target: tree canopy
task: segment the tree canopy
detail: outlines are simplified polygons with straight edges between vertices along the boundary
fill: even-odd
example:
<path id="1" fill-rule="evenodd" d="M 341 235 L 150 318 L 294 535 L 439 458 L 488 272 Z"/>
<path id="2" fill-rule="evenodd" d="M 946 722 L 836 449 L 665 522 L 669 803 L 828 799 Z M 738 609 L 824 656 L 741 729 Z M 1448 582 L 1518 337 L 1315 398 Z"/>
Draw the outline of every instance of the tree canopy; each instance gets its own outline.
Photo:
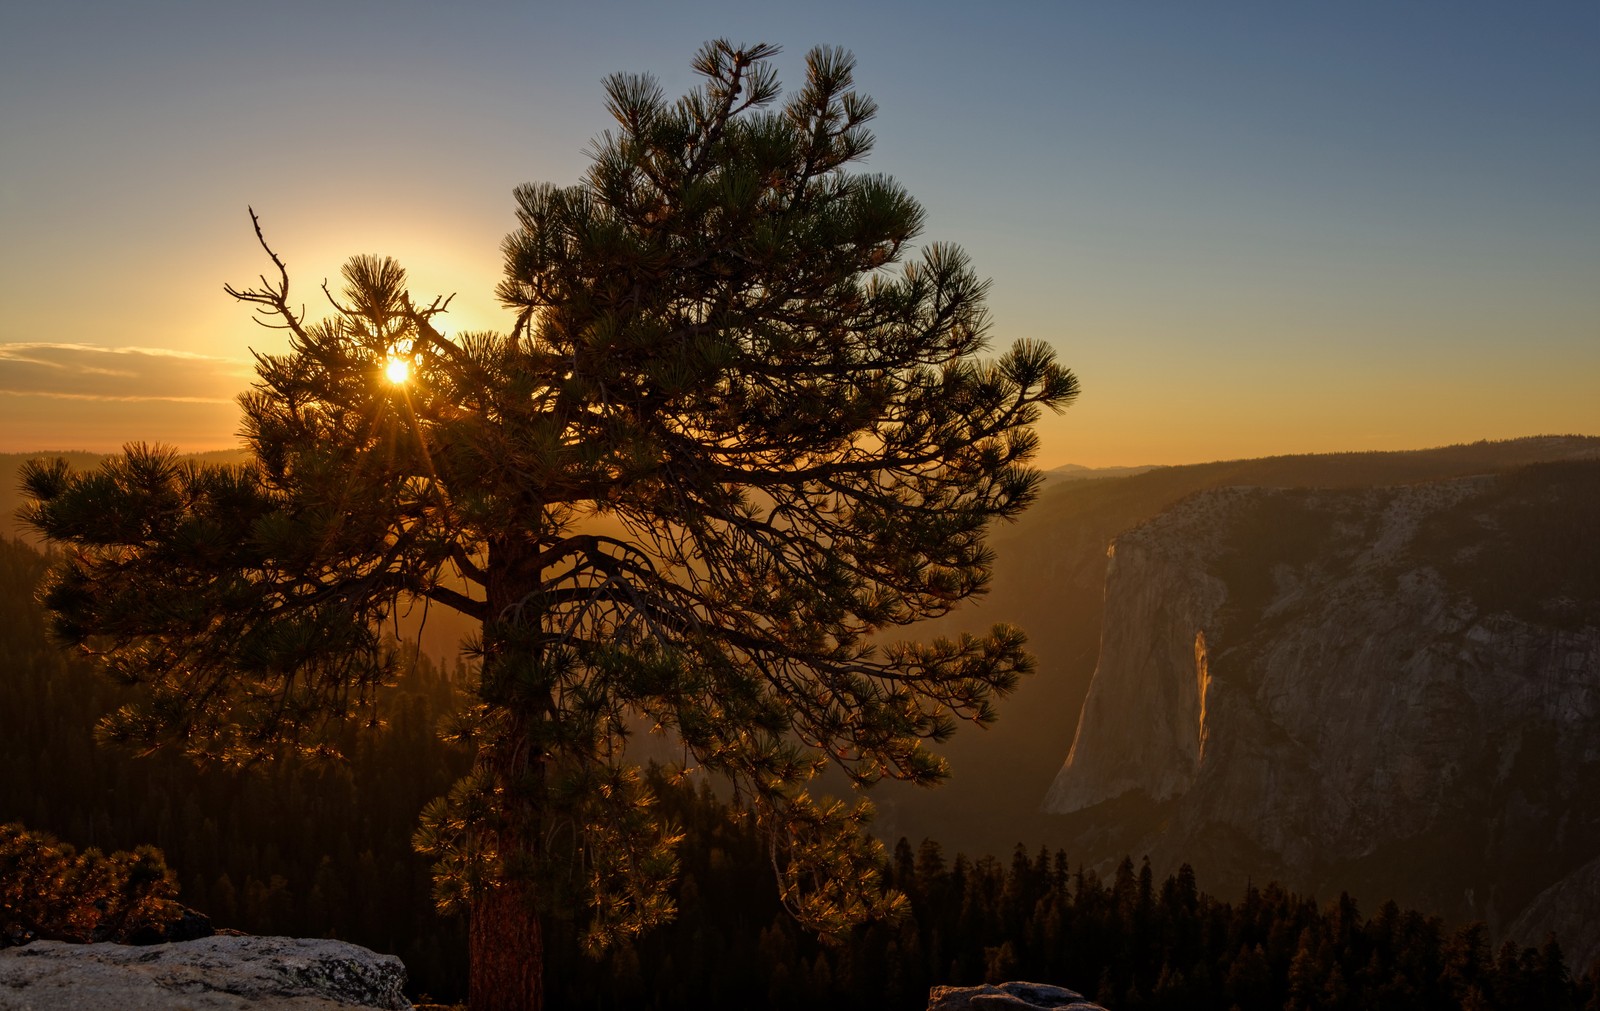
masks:
<path id="1" fill-rule="evenodd" d="M 476 748 L 475 771 L 426 811 L 416 843 L 437 858 L 439 901 L 472 908 L 474 1008 L 538 1004 L 539 916 L 584 906 L 594 945 L 667 919 L 674 830 L 656 815 L 629 744 L 640 727 L 671 735 L 689 768 L 725 775 L 768 836 L 784 900 L 802 921 L 826 933 L 895 905 L 878 885 L 879 849 L 862 831 L 868 809 L 812 799 L 806 785 L 830 762 L 863 786 L 887 777 L 934 784 L 947 768 L 925 744 L 946 739 L 960 720 L 984 724 L 1031 663 L 1014 628 L 924 643 L 895 641 L 892 629 L 945 613 L 988 583 L 987 525 L 1023 510 L 1037 490 L 1035 419 L 1075 398 L 1077 383 L 1043 343 L 1019 342 L 987 362 L 986 285 L 953 245 L 917 245 L 923 211 L 892 178 L 848 170 L 871 150 L 874 103 L 852 89 L 853 58 L 839 49 L 812 50 L 804 87 L 780 104 L 771 46 L 717 42 L 695 57 L 702 86 L 672 103 L 649 76 L 613 75 L 605 84 L 614 130 L 595 139 L 589 171 L 575 186 L 521 186 L 498 297 L 516 316 L 508 333 L 442 333 L 448 299 L 414 300 L 401 266 L 380 256 L 351 258 L 330 317 L 311 323 L 291 300 L 289 269 L 255 228 L 274 266 L 257 286 L 227 289 L 288 334 L 287 354 L 257 354 L 257 382 L 241 399 L 249 466 L 183 464 L 172 451 L 135 445 L 94 474 L 42 462 L 25 472 L 33 525 L 75 547 L 47 594 L 59 634 L 102 657 L 114 678 L 145 687 L 142 701 L 107 718 L 104 736 L 146 747 L 171 744 L 201 759 L 245 763 L 290 751 L 331 755 L 339 722 L 374 719 L 373 691 L 397 673 L 378 626 L 412 603 L 453 608 L 482 623 L 477 697 L 449 733 Z"/>

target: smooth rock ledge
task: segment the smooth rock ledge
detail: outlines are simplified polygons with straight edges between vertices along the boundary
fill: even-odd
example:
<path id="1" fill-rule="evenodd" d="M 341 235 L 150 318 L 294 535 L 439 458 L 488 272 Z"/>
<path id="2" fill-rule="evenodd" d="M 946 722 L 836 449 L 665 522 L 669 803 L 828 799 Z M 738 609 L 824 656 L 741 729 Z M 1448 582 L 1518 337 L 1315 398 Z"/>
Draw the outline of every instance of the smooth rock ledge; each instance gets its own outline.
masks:
<path id="1" fill-rule="evenodd" d="M 221 936 L 159 945 L 131 946 L 107 943 L 78 945 L 46 940 L 0 950 L 0 1011 L 83 1011 L 94 1008 L 116 1008 L 125 1011 L 219 1011 L 241 1009 L 312 1011 L 369 1008 L 403 1011 L 412 1007 L 403 992 L 407 972 L 399 958 L 335 940 L 245 936 Z"/>

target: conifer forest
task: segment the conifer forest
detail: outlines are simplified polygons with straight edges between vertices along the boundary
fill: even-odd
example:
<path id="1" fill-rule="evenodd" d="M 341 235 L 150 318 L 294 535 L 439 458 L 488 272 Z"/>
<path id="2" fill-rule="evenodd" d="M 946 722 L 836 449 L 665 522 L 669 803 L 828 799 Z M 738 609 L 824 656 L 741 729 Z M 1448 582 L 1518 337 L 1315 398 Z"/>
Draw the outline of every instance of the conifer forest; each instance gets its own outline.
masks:
<path id="1" fill-rule="evenodd" d="M 548 962 L 551 1006 L 579 1008 L 923 1008 L 930 985 L 1023 979 L 1049 980 L 1080 990 L 1110 1009 L 1287 1009 L 1471 1009 L 1577 1011 L 1600 1007 L 1600 978 L 1567 965 L 1554 938 L 1537 947 L 1492 944 L 1483 924 L 1453 924 L 1390 904 L 1363 910 L 1347 897 L 1302 897 L 1266 881 L 1235 896 L 1208 895 L 1187 868 L 1161 881 L 1133 857 L 1106 880 L 1061 853 L 1019 845 L 1007 856 L 948 854 L 936 840 L 899 840 L 891 849 L 885 881 L 910 899 L 898 921 L 868 924 L 830 945 L 807 933 L 781 908 L 764 844 L 749 820 L 727 819 L 728 802 L 701 786 L 655 783 L 683 834 L 676 922 L 593 957 L 581 950 L 580 923 L 552 923 Z M 154 844 L 176 876 L 180 901 L 224 926 L 252 933 L 335 937 L 401 956 L 411 974 L 413 998 L 449 1002 L 465 998 L 466 925 L 434 911 L 428 862 L 408 845 L 419 807 L 459 775 L 468 758 L 439 743 L 434 726 L 457 699 L 455 684 L 466 673 L 413 654 L 414 669 L 380 701 L 381 733 L 354 735 L 347 763 L 327 767 L 276 764 L 241 773 L 201 770 L 171 755 L 135 759 L 94 743 L 94 721 L 117 702 L 119 689 L 48 642 L 34 590 L 48 563 L 31 545 L 0 541 L 0 655 L 6 658 L 5 704 L 0 707 L 0 815 L 81 849 L 119 850 Z"/>

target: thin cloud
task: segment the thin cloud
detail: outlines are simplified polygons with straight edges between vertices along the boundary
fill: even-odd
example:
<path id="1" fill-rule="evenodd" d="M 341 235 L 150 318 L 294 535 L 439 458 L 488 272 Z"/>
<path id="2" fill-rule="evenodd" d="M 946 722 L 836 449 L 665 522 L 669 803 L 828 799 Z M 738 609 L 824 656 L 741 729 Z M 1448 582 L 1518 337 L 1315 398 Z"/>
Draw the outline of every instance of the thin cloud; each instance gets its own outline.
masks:
<path id="1" fill-rule="evenodd" d="M 246 386 L 252 373 L 248 362 L 232 359 L 160 348 L 138 347 L 102 347 L 71 343 L 18 342 L 0 345 L 0 394 L 66 400 L 88 400 L 117 402 L 232 403 L 235 395 Z"/>

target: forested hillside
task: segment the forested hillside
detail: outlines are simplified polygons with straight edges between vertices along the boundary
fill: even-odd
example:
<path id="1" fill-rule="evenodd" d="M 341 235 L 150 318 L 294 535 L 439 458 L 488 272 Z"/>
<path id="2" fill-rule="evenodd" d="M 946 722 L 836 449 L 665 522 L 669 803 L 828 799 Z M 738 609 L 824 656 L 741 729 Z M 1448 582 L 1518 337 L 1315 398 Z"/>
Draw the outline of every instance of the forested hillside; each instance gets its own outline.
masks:
<path id="1" fill-rule="evenodd" d="M 1492 951 L 1482 926 L 1459 928 L 1388 904 L 1367 918 L 1348 898 L 1324 905 L 1274 886 L 1249 889 L 1238 903 L 1205 895 L 1186 867 L 1164 881 L 1129 861 L 1103 882 L 1064 852 L 1017 846 L 1009 859 L 949 857 L 938 842 L 901 840 L 888 860 L 887 881 L 911 899 L 903 920 L 866 927 L 832 947 L 801 931 L 779 907 L 765 847 L 747 821 L 729 823 L 727 805 L 704 788 L 672 787 L 657 779 L 657 788 L 684 832 L 676 922 L 596 961 L 579 951 L 577 922 L 556 917 L 550 940 L 554 1006 L 617 1009 L 921 1009 L 930 985 L 1016 978 L 1052 980 L 1084 991 L 1115 1011 L 1130 1009 L 1429 1008 L 1582 1009 L 1597 1000 L 1594 976 L 1574 981 L 1557 944 Z M 162 755 L 140 758 L 94 744 L 90 728 L 120 692 L 47 642 L 32 590 L 46 563 L 32 547 L 0 539 L 0 764 L 0 822 L 19 821 L 80 846 L 161 845 L 184 886 L 181 898 L 224 925 L 254 933 L 332 936 L 401 955 L 411 972 L 414 993 L 456 1000 L 465 986 L 463 923 L 432 913 L 426 863 L 408 847 L 418 808 L 459 774 L 464 758 L 438 744 L 432 726 L 454 699 L 450 679 L 424 658 L 383 699 L 384 729 L 356 738 L 350 764 L 330 768 L 270 767 L 243 774 L 197 770 Z"/>

